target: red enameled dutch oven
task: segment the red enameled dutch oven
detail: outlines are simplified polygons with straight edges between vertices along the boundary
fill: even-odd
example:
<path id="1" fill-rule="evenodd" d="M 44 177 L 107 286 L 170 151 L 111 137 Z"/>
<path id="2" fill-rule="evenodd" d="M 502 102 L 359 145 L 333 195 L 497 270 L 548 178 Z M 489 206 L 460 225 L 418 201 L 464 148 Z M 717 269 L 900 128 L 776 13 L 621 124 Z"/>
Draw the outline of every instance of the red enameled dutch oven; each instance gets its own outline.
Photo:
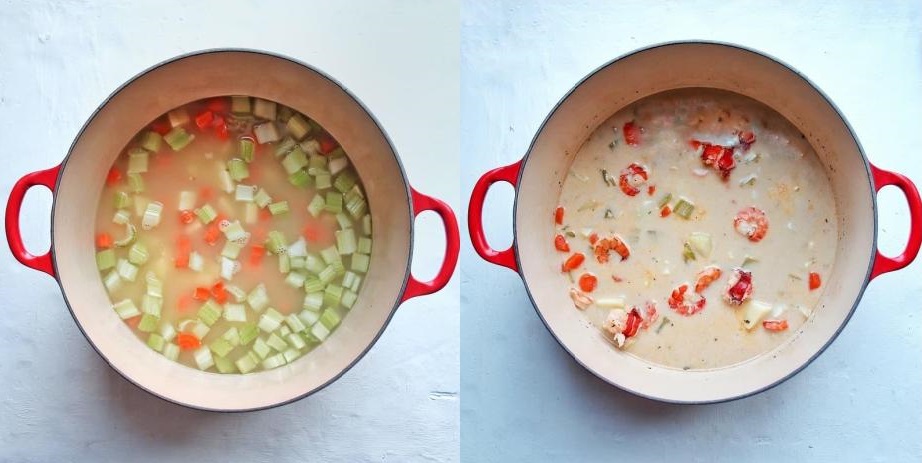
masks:
<path id="1" fill-rule="evenodd" d="M 6 231 L 11 251 L 22 264 L 50 275 L 58 281 L 66 302 L 79 328 L 106 362 L 128 380 L 154 395 L 179 404 L 204 410 L 237 411 L 261 409 L 287 403 L 307 396 L 339 378 L 371 348 L 400 304 L 410 298 L 436 292 L 447 284 L 458 262 L 459 232 L 455 215 L 446 203 L 418 192 L 410 186 L 393 145 L 371 113 L 339 83 L 319 71 L 292 59 L 262 52 L 239 50 L 211 50 L 178 57 L 146 70 L 119 88 L 96 110 L 78 134 L 61 165 L 24 176 L 13 187 L 6 209 Z M 247 375 L 224 375 L 202 372 L 165 359 L 140 342 L 112 310 L 94 262 L 94 214 L 87 214 L 87 205 L 97 204 L 109 167 L 132 136 L 158 116 L 189 101 L 222 95 L 249 95 L 279 102 L 316 119 L 342 144 L 362 179 L 368 196 L 375 244 L 364 286 L 355 305 L 336 332 L 311 353 L 281 368 Z M 427 209 L 436 212 L 443 221 L 447 245 L 441 268 L 433 280 L 425 282 L 415 279 L 410 272 L 413 243 L 414 217 Z M 54 198 L 51 214 L 51 249 L 43 255 L 31 255 L 23 246 L 19 226 L 20 205 L 27 190 L 37 184 L 51 189 Z"/>
<path id="2" fill-rule="evenodd" d="M 615 59 L 587 76 L 560 101 L 544 121 L 522 160 L 485 173 L 475 185 L 470 202 L 468 224 L 473 246 L 484 260 L 520 273 L 536 311 L 552 335 L 575 360 L 606 382 L 641 396 L 668 402 L 689 403 L 717 402 L 743 397 L 768 389 L 800 371 L 832 342 L 852 315 L 868 282 L 882 274 L 903 268 L 914 260 L 922 242 L 922 205 L 917 189 L 907 177 L 870 165 L 851 127 L 830 100 L 806 78 L 782 62 L 755 51 L 723 43 L 683 42 L 652 46 Z M 824 282 L 822 299 L 803 327 L 781 346 L 744 363 L 717 369 L 683 371 L 650 364 L 633 356 L 615 354 L 613 346 L 589 330 L 595 330 L 571 304 L 565 282 L 559 275 L 559 258 L 551 245 L 555 232 L 550 219 L 572 158 L 587 137 L 609 116 L 641 98 L 672 89 L 701 87 L 727 90 L 758 100 L 785 116 L 808 138 L 826 168 L 835 197 L 839 232 L 834 269 Z M 877 251 L 877 221 L 876 192 L 886 185 L 896 185 L 908 199 L 912 227 L 906 249 L 898 257 L 887 257 Z M 481 223 L 484 198 L 492 183 L 503 181 L 515 187 L 514 242 L 508 250 L 496 251 L 487 244 Z"/>

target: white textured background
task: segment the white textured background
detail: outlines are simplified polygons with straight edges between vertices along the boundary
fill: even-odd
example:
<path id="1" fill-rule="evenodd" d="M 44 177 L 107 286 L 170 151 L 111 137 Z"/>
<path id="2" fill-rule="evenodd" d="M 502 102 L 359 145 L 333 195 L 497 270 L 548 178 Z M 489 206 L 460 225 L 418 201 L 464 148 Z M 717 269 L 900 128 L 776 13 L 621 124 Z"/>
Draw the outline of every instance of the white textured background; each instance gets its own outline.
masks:
<path id="1" fill-rule="evenodd" d="M 803 372 L 771 391 L 733 403 L 702 406 L 666 405 L 641 399 L 607 385 L 581 368 L 559 347 L 537 317 L 516 274 L 481 261 L 467 243 L 462 254 L 462 455 L 471 462 L 544 461 L 590 462 L 595 461 L 729 461 L 908 462 L 922 459 L 922 345 L 920 341 L 922 294 L 921 262 L 872 282 L 849 325 L 833 345 Z M 544 117 L 573 84 L 601 64 L 628 51 L 663 41 L 699 38 L 734 42 L 765 51 L 796 67 L 829 94 L 852 123 L 870 159 L 880 167 L 899 171 L 922 183 L 922 3 L 915 1 L 866 2 L 608 1 L 591 2 L 566 0 L 525 5 L 513 0 L 497 5 L 471 1 L 462 4 L 462 188 L 467 196 L 476 179 L 487 170 L 519 160 Z M 891 188 L 880 195 L 880 245 L 892 254 L 901 249 L 909 232 L 904 199 Z M 503 184 L 487 199 L 486 232 L 497 250 L 511 242 L 511 188 Z"/>
<path id="2" fill-rule="evenodd" d="M 166 462 L 259 461 L 438 462 L 459 460 L 459 322 L 457 278 L 442 293 L 404 303 L 372 351 L 339 381 L 312 397 L 281 408 L 248 414 L 217 414 L 188 410 L 151 397 L 112 372 L 87 344 L 67 312 L 57 285 L 47 276 L 20 266 L 5 249 L 0 257 L 0 461 L 73 462 Z M 163 0 L 131 3 L 111 0 L 35 2 L 0 1 L 0 193 L 4 198 L 19 175 L 58 164 L 84 121 L 109 93 L 131 76 L 160 61 L 193 50 L 222 46 L 267 49 L 308 62 L 338 79 L 368 106 L 392 137 L 411 182 L 421 191 L 458 205 L 458 92 L 459 8 L 456 2 L 387 1 L 267 2 L 220 1 L 204 2 Z M 45 189 L 34 189 L 26 200 L 22 227 L 29 248 L 36 252 L 48 248 L 50 196 Z M 415 269 L 423 278 L 435 274 L 444 245 L 439 223 L 430 212 L 417 222 Z"/>

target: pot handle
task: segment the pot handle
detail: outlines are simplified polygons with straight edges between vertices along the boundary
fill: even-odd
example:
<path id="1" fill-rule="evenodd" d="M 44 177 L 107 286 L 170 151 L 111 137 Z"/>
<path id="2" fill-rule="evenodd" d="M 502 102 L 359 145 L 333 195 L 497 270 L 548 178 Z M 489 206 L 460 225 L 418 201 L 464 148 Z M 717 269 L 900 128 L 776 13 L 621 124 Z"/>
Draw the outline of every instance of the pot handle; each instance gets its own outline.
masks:
<path id="1" fill-rule="evenodd" d="M 512 164 L 486 172 L 476 183 L 472 192 L 468 212 L 468 228 L 473 247 L 483 259 L 493 264 L 506 267 L 514 271 L 518 272 L 515 256 L 514 245 L 505 250 L 499 251 L 495 250 L 487 243 L 483 227 L 482 218 L 483 206 L 487 192 L 492 185 L 499 181 L 507 182 L 515 188 L 518 184 L 519 173 L 522 159 Z"/>
<path id="2" fill-rule="evenodd" d="M 15 258 L 25 266 L 44 272 L 55 278 L 55 271 L 53 267 L 50 250 L 42 255 L 35 256 L 27 251 L 23 243 L 20 228 L 20 215 L 22 202 L 26 193 L 31 187 L 39 185 L 45 186 L 54 194 L 59 171 L 62 166 L 59 165 L 48 169 L 29 173 L 18 180 L 14 185 L 10 193 L 5 214 L 5 229 L 9 247 Z"/>
<path id="3" fill-rule="evenodd" d="M 898 187 L 906 197 L 910 214 L 910 232 L 907 245 L 902 254 L 895 257 L 888 257 L 877 251 L 870 278 L 873 279 L 882 274 L 901 269 L 907 266 L 916 258 L 922 245 L 922 203 L 919 192 L 913 182 L 903 175 L 878 168 L 874 165 L 870 165 L 876 192 L 885 186 L 893 185 Z"/>
<path id="4" fill-rule="evenodd" d="M 401 303 L 414 297 L 431 294 L 442 289 L 450 280 L 458 261 L 460 245 L 460 235 L 457 220 L 451 208 L 442 201 L 420 193 L 411 187 L 411 195 L 414 213 L 414 218 L 424 211 L 433 211 L 440 216 L 443 222 L 446 240 L 446 249 L 442 265 L 434 278 L 426 282 L 418 281 L 411 273 L 403 294 L 401 298 Z"/>

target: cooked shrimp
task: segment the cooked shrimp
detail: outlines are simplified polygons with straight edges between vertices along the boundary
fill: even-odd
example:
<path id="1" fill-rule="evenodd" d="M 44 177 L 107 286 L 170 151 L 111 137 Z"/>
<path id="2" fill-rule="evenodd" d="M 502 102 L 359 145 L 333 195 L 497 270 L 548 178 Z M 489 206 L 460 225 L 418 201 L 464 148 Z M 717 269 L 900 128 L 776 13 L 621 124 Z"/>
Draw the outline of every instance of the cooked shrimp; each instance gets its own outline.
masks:
<path id="1" fill-rule="evenodd" d="M 644 329 L 648 329 L 658 319 L 658 315 L 655 301 L 651 300 L 646 302 L 644 316 L 642 325 Z"/>
<path id="2" fill-rule="evenodd" d="M 628 319 L 628 313 L 622 309 L 612 309 L 609 313 L 605 321 L 602 325 L 603 330 L 607 332 L 618 348 L 623 347 L 626 340 L 624 332 Z"/>
<path id="3" fill-rule="evenodd" d="M 627 259 L 630 255 L 630 249 L 626 243 L 617 235 L 611 235 L 613 236 L 598 239 L 594 244 L 594 253 L 599 263 L 605 263 L 609 261 L 611 251 L 615 251 L 620 256 L 622 261 Z"/>
<path id="4" fill-rule="evenodd" d="M 789 327 L 787 320 L 781 319 L 779 320 L 764 320 L 762 324 L 765 329 L 769 331 L 783 331 L 788 329 Z"/>
<path id="5" fill-rule="evenodd" d="M 720 268 L 716 266 L 708 266 L 698 273 L 695 289 L 695 293 L 701 293 L 715 281 L 720 278 L 722 273 Z"/>
<path id="6" fill-rule="evenodd" d="M 734 219 L 734 227 L 736 231 L 745 236 L 751 241 L 757 242 L 764 238 L 767 232 L 769 224 L 765 212 L 760 209 L 753 207 L 747 207 L 739 212 Z"/>
<path id="7" fill-rule="evenodd" d="M 648 173 L 645 167 L 636 163 L 631 163 L 628 167 L 622 170 L 620 174 L 619 185 L 620 189 L 628 196 L 635 196 L 640 192 L 640 188 L 648 179 Z"/>
<path id="8" fill-rule="evenodd" d="M 590 306 L 594 301 L 591 297 L 584 293 L 572 287 L 569 292 L 571 298 L 576 308 L 583 310 Z"/>
<path id="9" fill-rule="evenodd" d="M 752 273 L 739 268 L 734 268 L 725 291 L 724 298 L 731 305 L 741 305 L 745 300 L 751 296 L 753 290 L 752 281 Z"/>
<path id="10" fill-rule="evenodd" d="M 703 310 L 706 304 L 706 299 L 699 294 L 695 293 L 688 295 L 695 300 L 686 300 L 686 293 L 689 287 L 688 283 L 683 283 L 673 291 L 668 300 L 668 306 L 681 315 L 686 316 L 691 316 Z"/>
<path id="11" fill-rule="evenodd" d="M 727 180 L 732 170 L 737 166 L 733 155 L 734 149 L 732 148 L 700 141 L 692 139 L 691 144 L 694 149 L 701 150 L 701 161 L 706 166 L 711 167 L 721 174 L 722 180 Z"/>

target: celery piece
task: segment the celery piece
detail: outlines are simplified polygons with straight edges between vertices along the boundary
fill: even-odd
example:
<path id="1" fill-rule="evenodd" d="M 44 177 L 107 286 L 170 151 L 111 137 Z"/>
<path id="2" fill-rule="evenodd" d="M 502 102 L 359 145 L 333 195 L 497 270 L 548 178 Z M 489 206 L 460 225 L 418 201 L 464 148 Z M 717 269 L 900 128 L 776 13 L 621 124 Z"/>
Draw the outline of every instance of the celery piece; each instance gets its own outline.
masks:
<path id="1" fill-rule="evenodd" d="M 319 320 L 319 308 L 315 310 L 306 309 L 301 311 L 298 315 L 298 317 L 306 328 L 302 331 L 308 330 L 310 326 L 311 326 Z"/>
<path id="2" fill-rule="evenodd" d="M 350 271 L 345 271 L 343 277 L 341 281 L 341 285 L 345 288 L 349 288 L 354 282 L 358 275 Z"/>
<path id="3" fill-rule="evenodd" d="M 152 131 L 146 131 L 142 136 L 140 142 L 140 146 L 146 150 L 154 153 L 158 152 L 161 146 L 163 139 L 161 135 L 156 132 Z"/>
<path id="4" fill-rule="evenodd" d="M 317 278 L 313 276 L 306 276 L 304 284 L 304 290 L 306 293 L 310 293 L 323 291 L 325 284 Z"/>
<path id="5" fill-rule="evenodd" d="M 338 312 L 333 308 L 327 308 L 321 315 L 319 322 L 321 324 L 329 330 L 331 331 L 335 329 L 339 324 L 341 322 L 341 318 Z"/>
<path id="6" fill-rule="evenodd" d="M 341 146 L 337 146 L 336 148 L 326 155 L 332 159 L 346 158 L 346 154 L 344 150 Z"/>
<path id="7" fill-rule="evenodd" d="M 226 241 L 223 247 L 220 255 L 229 259 L 237 259 L 240 253 L 243 246 L 233 241 Z"/>
<path id="8" fill-rule="evenodd" d="M 225 320 L 235 322 L 246 322 L 246 315 L 245 306 L 241 304 L 236 304 L 228 303 L 224 305 L 223 316 Z"/>
<path id="9" fill-rule="evenodd" d="M 311 132 L 311 127 L 306 119 L 300 114 L 294 113 L 288 120 L 286 126 L 287 130 L 295 139 L 300 140 L 304 138 L 307 134 Z"/>
<path id="10" fill-rule="evenodd" d="M 147 345 L 152 349 L 158 352 L 162 352 L 164 347 L 165 341 L 163 337 L 157 333 L 150 333 L 147 339 Z"/>
<path id="11" fill-rule="evenodd" d="M 326 203 L 324 199 L 320 194 L 316 194 L 311 201 L 308 206 L 308 211 L 312 217 L 318 217 L 325 207 Z"/>
<path id="12" fill-rule="evenodd" d="M 277 111 L 276 103 L 275 102 L 258 98 L 254 98 L 253 114 L 257 117 L 268 120 L 275 120 Z"/>
<path id="13" fill-rule="evenodd" d="M 278 105 L 277 110 L 277 119 L 283 123 L 288 121 L 295 113 L 293 109 L 287 106 L 283 105 Z"/>
<path id="14" fill-rule="evenodd" d="M 191 191 L 181 191 L 179 197 L 178 206 L 178 210 L 183 211 L 189 210 L 190 211 L 194 209 L 196 201 L 196 193 Z"/>
<path id="15" fill-rule="evenodd" d="M 322 259 L 315 254 L 309 252 L 305 258 L 305 264 L 304 268 L 309 272 L 315 274 L 319 274 L 326 266 Z"/>
<path id="16" fill-rule="evenodd" d="M 200 308 L 197 313 L 198 318 L 205 324 L 210 327 L 222 316 L 222 307 L 212 299 L 208 299 Z"/>
<path id="17" fill-rule="evenodd" d="M 316 312 L 322 308 L 323 304 L 324 293 L 322 292 L 315 292 L 307 293 L 304 300 L 303 307 L 304 309 Z"/>
<path id="18" fill-rule="evenodd" d="M 297 256 L 291 256 L 289 253 L 290 270 L 303 270 L 305 265 L 305 257 Z"/>
<path id="19" fill-rule="evenodd" d="M 349 289 L 353 292 L 359 293 L 358 292 L 361 286 L 362 281 L 362 277 L 359 276 L 358 275 L 352 284 Z"/>
<path id="20" fill-rule="evenodd" d="M 325 306 L 330 307 L 335 307 L 339 305 L 342 297 L 343 289 L 341 286 L 331 284 L 326 286 L 324 293 L 323 302 Z"/>
<path id="21" fill-rule="evenodd" d="M 333 265 L 329 265 L 323 269 L 318 275 L 319 280 L 326 285 L 333 281 L 336 277 L 337 271 Z"/>
<path id="22" fill-rule="evenodd" d="M 328 166 L 328 160 L 326 156 L 314 153 L 309 156 L 309 161 L 308 166 L 313 175 L 317 174 L 313 172 L 317 172 L 321 171 L 325 173 L 329 173 Z M 319 143 L 312 140 L 311 149 L 313 149 L 316 143 L 316 150 L 319 154 Z M 307 152 L 310 150 L 304 145 L 307 143 L 302 143 L 301 148 Z"/>
<path id="23" fill-rule="evenodd" d="M 265 286 L 260 282 L 248 295 L 246 301 L 254 311 L 259 312 L 263 310 L 268 305 L 269 301 Z"/>
<path id="24" fill-rule="evenodd" d="M 130 174 L 135 173 L 144 173 L 148 171 L 149 157 L 149 152 L 142 148 L 133 148 L 128 153 L 129 160 L 126 172 Z"/>
<path id="25" fill-rule="evenodd" d="M 290 137 L 286 137 L 279 142 L 276 146 L 274 153 L 276 158 L 283 156 L 287 154 L 294 148 L 297 143 L 295 140 Z"/>
<path id="26" fill-rule="evenodd" d="M 303 237 L 299 237 L 298 239 L 287 247 L 287 253 L 291 256 L 299 257 L 303 257 L 307 256 L 307 245 L 306 241 Z"/>
<path id="27" fill-rule="evenodd" d="M 142 265 L 148 261 L 149 255 L 146 246 L 139 242 L 136 242 L 130 247 L 128 255 L 128 259 L 130 263 L 137 265 Z"/>
<path id="28" fill-rule="evenodd" d="M 233 180 L 238 182 L 249 177 L 249 170 L 247 164 L 243 159 L 237 158 L 233 158 L 227 161 L 227 170 Z"/>
<path id="29" fill-rule="evenodd" d="M 311 327 L 310 334 L 315 338 L 321 342 L 325 340 L 330 334 L 330 330 L 322 323 L 316 323 Z"/>
<path id="30" fill-rule="evenodd" d="M 295 146 L 282 160 L 282 165 L 289 175 L 294 173 L 308 165 L 308 159 L 306 154 L 301 149 L 299 146 Z"/>
<path id="31" fill-rule="evenodd" d="M 137 279 L 138 267 L 131 263 L 126 259 L 118 259 L 116 266 L 116 270 L 121 279 L 131 282 L 133 282 Z"/>
<path id="32" fill-rule="evenodd" d="M 336 277 L 340 277 L 344 275 L 346 270 L 345 269 L 344 263 L 340 260 L 332 263 L 330 265 L 333 269 L 334 270 L 334 274 Z"/>
<path id="33" fill-rule="evenodd" d="M 117 224 L 122 225 L 127 224 L 130 220 L 130 212 L 126 209 L 118 209 L 114 215 L 112 221 Z"/>
<path id="34" fill-rule="evenodd" d="M 342 212 L 343 200 L 343 194 L 336 192 L 328 192 L 326 193 L 324 210 L 331 213 L 336 214 Z"/>
<path id="35" fill-rule="evenodd" d="M 292 332 L 298 332 L 303 331 L 306 327 L 301 320 L 296 314 L 292 313 L 285 318 L 285 322 Z"/>
<path id="36" fill-rule="evenodd" d="M 694 232 L 689 235 L 687 242 L 690 246 L 697 254 L 707 258 L 709 257 L 712 251 L 713 247 L 711 236 L 710 234 L 702 232 Z"/>
<path id="37" fill-rule="evenodd" d="M 331 188 L 332 184 L 331 180 L 332 178 L 329 173 L 324 172 L 322 173 L 315 174 L 315 188 L 318 190 L 325 190 Z"/>
<path id="38" fill-rule="evenodd" d="M 285 337 L 292 332 L 288 326 L 286 325 L 282 325 L 277 331 L 278 335 L 284 338 Z"/>
<path id="39" fill-rule="evenodd" d="M 210 204 L 206 204 L 201 207 L 194 210 L 194 212 L 199 219 L 203 224 L 208 224 L 214 220 L 218 216 L 216 211 Z"/>
<path id="40" fill-rule="evenodd" d="M 167 117 L 170 124 L 172 128 L 175 128 L 184 125 L 188 123 L 190 119 L 187 111 L 183 108 L 177 108 L 168 112 Z"/>
<path id="41" fill-rule="evenodd" d="M 177 360 L 180 352 L 178 345 L 171 343 L 166 343 L 163 348 L 162 353 L 164 357 L 170 360 L 175 361 Z"/>
<path id="42" fill-rule="evenodd" d="M 247 233 L 238 220 L 231 222 L 226 222 L 222 221 L 222 223 L 227 225 L 221 230 L 227 240 L 235 242 L 242 245 L 245 245 L 244 241 L 248 239 Z"/>
<path id="43" fill-rule="evenodd" d="M 255 144 L 253 140 L 247 137 L 239 138 L 238 147 L 238 156 L 247 163 L 251 163 L 253 161 L 255 153 Z"/>
<path id="44" fill-rule="evenodd" d="M 248 354 L 242 356 L 235 361 L 235 365 L 240 373 L 245 374 L 255 369 L 259 362 L 259 359 L 251 352 L 246 353 Z"/>
<path id="45" fill-rule="evenodd" d="M 216 355 L 220 357 L 224 357 L 235 347 L 227 340 L 222 338 L 218 338 L 209 345 L 210 350 Z"/>
<path id="46" fill-rule="evenodd" d="M 163 337 L 165 341 L 169 342 L 173 340 L 176 336 L 177 332 L 173 325 L 169 323 L 164 323 L 160 325 L 159 334 Z"/>
<path id="47" fill-rule="evenodd" d="M 354 196 L 346 200 L 345 208 L 350 214 L 353 218 L 357 219 L 364 214 L 367 210 L 367 204 L 366 200 L 362 197 L 358 196 Z"/>
<path id="48" fill-rule="evenodd" d="M 368 213 L 362 217 L 362 225 L 363 233 L 367 236 L 372 236 L 372 226 L 371 217 Z"/>
<path id="49" fill-rule="evenodd" d="M 340 212 L 335 216 L 339 226 L 342 229 L 350 229 L 353 227 L 353 223 L 352 219 L 350 219 L 348 215 L 342 212 Z"/>
<path id="50" fill-rule="evenodd" d="M 198 252 L 192 251 L 189 256 L 188 268 L 194 271 L 199 272 L 203 271 L 204 265 L 204 259 Z"/>
<path id="51" fill-rule="evenodd" d="M 370 260 L 368 255 L 359 253 L 352 254 L 351 267 L 352 270 L 361 273 L 367 273 L 369 265 Z"/>
<path id="52" fill-rule="evenodd" d="M 210 350 L 208 346 L 203 346 L 193 352 L 193 358 L 197 366 L 201 370 L 206 370 L 214 365 L 213 357 Z"/>
<path id="53" fill-rule="evenodd" d="M 674 207 L 673 212 L 679 216 L 685 219 L 689 219 L 695 208 L 694 204 L 684 198 L 680 198 Z"/>
<path id="54" fill-rule="evenodd" d="M 161 316 L 163 302 L 161 297 L 144 294 L 141 301 L 141 310 L 143 313 L 153 315 L 159 317 Z"/>
<path id="55" fill-rule="evenodd" d="M 166 134 L 163 138 L 173 151 L 179 151 L 186 147 L 195 139 L 195 135 L 187 133 L 183 127 L 174 127 L 171 131 Z"/>
<path id="56" fill-rule="evenodd" d="M 270 333 L 279 327 L 283 321 L 284 316 L 270 306 L 260 317 L 258 324 L 260 330 Z"/>
<path id="57" fill-rule="evenodd" d="M 269 205 L 272 201 L 272 199 L 264 188 L 260 188 L 254 196 L 253 200 L 258 207 L 263 208 Z"/>
<path id="58" fill-rule="evenodd" d="M 247 114 L 251 112 L 251 102 L 249 96 L 231 96 L 231 112 L 237 114 Z"/>
<path id="59" fill-rule="evenodd" d="M 253 224 L 257 223 L 258 219 L 259 207 L 255 203 L 249 202 L 245 204 L 244 218 L 244 222 L 248 224 Z"/>
<path id="60" fill-rule="evenodd" d="M 286 284 L 294 288 L 302 288 L 306 279 L 306 274 L 299 272 L 291 272 L 287 274 L 285 281 Z"/>
<path id="61" fill-rule="evenodd" d="M 271 230 L 267 236 L 266 247 L 269 252 L 275 254 L 283 253 L 287 251 L 287 247 L 285 243 L 285 239 L 284 235 L 280 232 L 276 230 Z"/>
<path id="62" fill-rule="evenodd" d="M 232 326 L 232 327 L 226 330 L 224 334 L 222 334 L 221 338 L 227 340 L 231 345 L 236 346 L 240 345 L 240 332 L 236 326 Z M 227 308 L 225 308 L 225 315 L 227 312 Z"/>
<path id="63" fill-rule="evenodd" d="M 160 224 L 161 219 L 161 215 L 163 207 L 163 204 L 157 201 L 150 201 L 147 205 L 142 217 L 141 226 L 143 230 L 149 230 Z"/>
<path id="64" fill-rule="evenodd" d="M 326 264 L 330 264 L 341 261 L 341 257 L 336 246 L 331 246 L 320 251 L 321 257 Z"/>
<path id="65" fill-rule="evenodd" d="M 294 347 L 291 347 L 283 352 L 282 354 L 286 363 L 291 363 L 302 355 L 299 349 Z"/>
<path id="66" fill-rule="evenodd" d="M 274 121 L 269 121 L 253 126 L 253 133 L 258 143 L 262 145 L 279 141 L 281 135 Z"/>
<path id="67" fill-rule="evenodd" d="M 127 173 L 127 179 L 130 191 L 134 193 L 138 193 L 143 192 L 145 188 L 143 179 L 140 174 L 136 173 Z"/>
<path id="68" fill-rule="evenodd" d="M 233 298 L 235 302 L 240 303 L 244 302 L 246 299 L 247 293 L 239 287 L 234 285 L 225 285 L 225 290 L 230 293 Z"/>
<path id="69" fill-rule="evenodd" d="M 96 261 L 98 270 L 103 271 L 115 267 L 116 263 L 116 257 L 114 249 L 105 249 L 105 250 L 97 252 L 96 257 Z"/>
<path id="70" fill-rule="evenodd" d="M 132 203 L 132 198 L 127 193 L 122 191 L 115 192 L 114 201 L 114 207 L 117 209 L 124 209 L 130 207 Z"/>
<path id="71" fill-rule="evenodd" d="M 132 300 L 128 299 L 124 299 L 112 305 L 113 310 L 116 312 L 121 319 L 127 319 L 132 318 L 136 316 L 141 315 L 141 313 L 136 306 Z"/>
<path id="72" fill-rule="evenodd" d="M 291 210 L 290 209 L 287 201 L 281 201 L 270 204 L 268 208 L 272 216 L 276 216 L 287 213 Z"/>
<path id="73" fill-rule="evenodd" d="M 282 366 L 286 364 L 285 358 L 280 352 L 263 360 L 261 364 L 264 369 L 267 370 L 273 369 Z"/>
<path id="74" fill-rule="evenodd" d="M 235 188 L 234 181 L 229 172 L 223 165 L 220 165 L 218 172 L 220 187 L 222 192 L 229 193 L 233 192 Z"/>
<path id="75" fill-rule="evenodd" d="M 302 188 L 307 188 L 311 186 L 311 178 L 306 170 L 301 169 L 288 176 L 289 183 L 297 187 Z"/>
<path id="76" fill-rule="evenodd" d="M 328 164 L 330 173 L 333 175 L 337 175 L 340 171 L 341 172 L 349 166 L 348 158 L 344 156 L 333 157 L 331 152 L 330 160 Z M 335 151 L 342 151 L 339 148 Z"/>
<path id="77" fill-rule="evenodd" d="M 273 348 L 275 351 L 281 352 L 288 348 L 288 344 L 280 337 L 277 334 L 273 333 L 266 339 L 266 344 Z"/>
<path id="78" fill-rule="evenodd" d="M 355 232 L 351 229 L 337 230 L 335 233 L 338 251 L 340 255 L 349 255 L 357 251 L 357 246 Z"/>
<path id="79" fill-rule="evenodd" d="M 371 238 L 366 237 L 362 237 L 358 239 L 357 252 L 365 254 L 370 254 L 372 249 L 372 242 Z"/>
<path id="80" fill-rule="evenodd" d="M 157 327 L 159 323 L 160 319 L 158 316 L 144 312 L 138 325 L 138 330 L 142 332 L 153 332 Z"/>
<path id="81" fill-rule="evenodd" d="M 285 335 L 285 339 L 292 348 L 300 350 L 306 347 L 306 343 L 303 338 L 299 334 L 295 332 L 296 333 L 291 333 L 286 336 Z"/>
<path id="82" fill-rule="evenodd" d="M 254 343 L 252 352 L 259 356 L 262 359 L 266 358 L 266 357 L 271 351 L 271 347 L 267 344 L 263 338 L 257 338 Z"/>
<path id="83" fill-rule="evenodd" d="M 344 290 L 341 299 L 341 303 L 345 308 L 351 309 L 354 305 L 357 299 L 357 294 L 350 290 Z"/>
<path id="84" fill-rule="evenodd" d="M 233 373 L 236 371 L 234 362 L 224 357 L 219 356 L 214 358 L 215 367 L 221 374 L 228 374 Z"/>
<path id="85" fill-rule="evenodd" d="M 157 277 L 152 271 L 148 271 L 145 276 L 145 279 L 147 286 L 146 294 L 155 297 L 162 298 L 163 292 L 163 282 L 157 278 Z"/>
<path id="86" fill-rule="evenodd" d="M 333 183 L 333 187 L 342 193 L 346 193 L 355 185 L 357 181 L 357 177 L 355 173 L 351 170 L 346 170 L 336 177 Z"/>
<path id="87" fill-rule="evenodd" d="M 117 271 L 113 268 L 103 279 L 104 285 L 109 293 L 116 291 L 122 286 L 122 280 Z"/>
<path id="88" fill-rule="evenodd" d="M 241 202 L 253 202 L 256 191 L 256 187 L 254 186 L 238 184 L 235 188 L 235 200 Z"/>
<path id="89" fill-rule="evenodd" d="M 239 272 L 240 266 L 239 262 L 236 261 L 223 256 L 222 256 L 220 261 L 221 267 L 220 273 L 222 278 L 226 280 L 231 280 L 236 273 Z"/>
<path id="90" fill-rule="evenodd" d="M 253 323 L 249 323 L 240 328 L 239 333 L 239 341 L 240 345 L 247 345 L 259 336 L 259 329 L 257 324 Z"/>

